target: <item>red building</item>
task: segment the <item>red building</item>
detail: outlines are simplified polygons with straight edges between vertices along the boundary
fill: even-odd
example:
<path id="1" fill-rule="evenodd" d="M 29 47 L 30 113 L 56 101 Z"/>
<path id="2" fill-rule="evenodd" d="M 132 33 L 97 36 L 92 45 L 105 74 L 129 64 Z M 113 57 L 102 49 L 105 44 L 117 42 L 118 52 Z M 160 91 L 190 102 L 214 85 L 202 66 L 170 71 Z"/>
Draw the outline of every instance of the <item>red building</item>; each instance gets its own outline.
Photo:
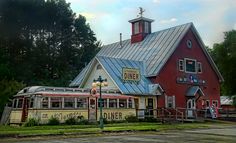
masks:
<path id="1" fill-rule="evenodd" d="M 165 112 L 172 114 L 181 113 L 186 117 L 193 118 L 197 116 L 197 111 L 203 110 L 213 106 L 216 107 L 220 107 L 220 84 L 223 80 L 223 79 L 215 64 L 207 51 L 197 31 L 192 23 L 189 23 L 151 33 L 151 24 L 154 20 L 146 18 L 141 16 L 141 17 L 129 21 L 132 26 L 132 32 L 131 39 L 125 40 L 121 40 L 115 43 L 103 46 L 101 50 L 94 58 L 70 84 L 71 87 L 90 88 L 94 79 L 96 79 L 99 75 L 108 80 L 109 86 L 104 88 L 111 90 L 115 90 L 123 95 L 130 95 L 136 97 L 135 103 L 135 107 L 137 110 L 137 116 L 141 117 L 145 114 L 143 110 L 148 110 L 148 114 L 158 116 L 158 110 L 161 109 Z"/>

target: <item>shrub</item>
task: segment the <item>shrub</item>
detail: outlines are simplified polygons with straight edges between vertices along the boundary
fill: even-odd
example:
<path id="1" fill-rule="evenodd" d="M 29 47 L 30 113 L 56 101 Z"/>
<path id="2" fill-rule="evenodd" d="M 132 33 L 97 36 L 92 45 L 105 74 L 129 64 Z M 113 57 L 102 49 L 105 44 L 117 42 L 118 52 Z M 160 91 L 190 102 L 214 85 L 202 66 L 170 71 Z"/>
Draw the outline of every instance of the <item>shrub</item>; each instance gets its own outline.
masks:
<path id="1" fill-rule="evenodd" d="M 77 119 L 73 117 L 69 118 L 65 120 L 65 124 L 70 125 L 74 125 L 78 124 L 78 119 Z"/>
<path id="2" fill-rule="evenodd" d="M 129 115 L 125 117 L 125 120 L 128 122 L 138 122 L 139 121 L 137 117 L 134 115 Z"/>
<path id="3" fill-rule="evenodd" d="M 24 126 L 27 127 L 38 126 L 39 124 L 39 120 L 38 120 L 34 118 L 30 118 L 27 120 L 28 121 L 24 123 Z"/>
<path id="4" fill-rule="evenodd" d="M 80 125 L 88 125 L 89 123 L 89 121 L 85 119 L 81 119 L 78 123 Z"/>
<path id="5" fill-rule="evenodd" d="M 48 121 L 48 125 L 59 125 L 60 123 L 59 119 L 54 117 L 51 117 Z"/>

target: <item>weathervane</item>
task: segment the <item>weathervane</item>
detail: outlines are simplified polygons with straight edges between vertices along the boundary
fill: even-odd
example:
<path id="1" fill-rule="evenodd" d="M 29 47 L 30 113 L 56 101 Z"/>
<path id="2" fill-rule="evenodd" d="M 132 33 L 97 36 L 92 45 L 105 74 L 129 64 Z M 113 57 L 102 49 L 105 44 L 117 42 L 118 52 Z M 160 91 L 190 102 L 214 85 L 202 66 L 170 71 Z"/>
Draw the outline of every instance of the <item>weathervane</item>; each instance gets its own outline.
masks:
<path id="1" fill-rule="evenodd" d="M 139 7 L 140 13 L 139 11 L 139 16 L 142 17 L 144 12 L 146 11 L 141 7 Z"/>

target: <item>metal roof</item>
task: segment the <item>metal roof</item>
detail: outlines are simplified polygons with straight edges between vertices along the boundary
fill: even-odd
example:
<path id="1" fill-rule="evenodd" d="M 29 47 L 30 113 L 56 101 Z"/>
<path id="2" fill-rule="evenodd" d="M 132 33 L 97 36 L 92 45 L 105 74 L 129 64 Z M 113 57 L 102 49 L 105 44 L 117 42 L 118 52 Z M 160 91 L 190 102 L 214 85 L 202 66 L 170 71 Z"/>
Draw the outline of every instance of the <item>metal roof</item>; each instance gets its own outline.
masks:
<path id="1" fill-rule="evenodd" d="M 142 77 L 148 77 L 157 76 L 163 67 L 170 57 L 174 52 L 183 38 L 190 29 L 192 30 L 201 46 L 205 54 L 219 78 L 219 80 L 223 81 L 223 78 L 217 68 L 213 61 L 207 52 L 201 39 L 193 24 L 189 23 L 185 24 L 152 33 L 146 36 L 144 40 L 140 42 L 131 44 L 131 40 L 130 39 L 122 41 L 122 47 L 119 42 L 103 46 L 99 52 L 96 57 L 106 69 L 109 74 L 114 74 L 114 81 L 119 83 L 119 79 L 117 77 L 117 73 L 119 73 L 121 69 L 117 69 L 117 65 L 115 64 L 120 64 L 118 67 L 133 65 L 134 68 L 137 63 L 141 63 L 142 73 Z M 88 64 L 81 73 L 71 82 L 70 86 L 79 86 L 86 75 L 86 72 L 91 68 L 91 62 L 89 66 Z M 136 91 L 135 86 L 129 89 L 131 94 L 131 90 Z M 144 93 L 144 89 L 138 89 L 139 93 Z M 124 91 L 127 89 L 120 89 Z M 95 60 L 93 58 L 92 62 Z M 110 76 L 113 78 L 113 75 Z"/>
<path id="2" fill-rule="evenodd" d="M 203 96 L 204 96 L 204 94 L 200 87 L 198 86 L 192 86 L 187 90 L 186 95 L 186 96 L 193 97 L 197 94 L 195 93 L 198 93 Z"/>
<path id="3" fill-rule="evenodd" d="M 101 56 L 97 56 L 97 58 L 100 64 L 102 64 L 107 73 L 108 73 L 123 94 L 132 94 L 145 95 L 149 94 L 148 85 L 152 83 L 144 76 L 144 67 L 142 62 L 138 61 L 125 60 L 125 59 L 110 58 Z M 122 78 L 122 69 L 125 68 L 140 69 L 140 81 L 138 82 L 124 82 Z"/>

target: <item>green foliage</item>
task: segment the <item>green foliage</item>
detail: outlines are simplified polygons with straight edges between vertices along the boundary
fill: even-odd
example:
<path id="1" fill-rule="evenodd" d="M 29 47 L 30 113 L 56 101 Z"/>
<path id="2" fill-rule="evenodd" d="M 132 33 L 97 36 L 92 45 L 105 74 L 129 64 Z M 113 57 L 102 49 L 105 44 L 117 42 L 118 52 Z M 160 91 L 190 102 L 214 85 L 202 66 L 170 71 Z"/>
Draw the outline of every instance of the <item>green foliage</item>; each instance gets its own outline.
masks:
<path id="1" fill-rule="evenodd" d="M 221 43 L 214 44 L 213 49 L 210 50 L 210 53 L 213 59 L 217 65 L 219 69 L 225 80 L 222 85 L 222 93 L 225 95 L 232 95 L 236 94 L 236 71 L 236 30 L 232 30 L 224 33 L 225 35 L 224 41 Z"/>
<path id="2" fill-rule="evenodd" d="M 60 86 L 64 86 L 68 85 L 69 81 L 75 77 L 80 71 L 91 59 L 99 51 L 100 42 L 97 42 L 94 32 L 91 29 L 85 18 L 81 15 L 77 16 L 72 10 L 69 3 L 64 0 L 1 0 L 0 3 L 0 79 L 3 77 L 7 79 L 14 79 L 17 81 L 21 81 L 29 85 L 39 85 Z"/>
<path id="3" fill-rule="evenodd" d="M 134 115 L 127 115 L 125 118 L 126 121 L 129 122 L 138 122 L 139 121 L 137 117 Z"/>
<path id="4" fill-rule="evenodd" d="M 54 117 L 51 117 L 48 121 L 48 123 L 46 124 L 51 125 L 59 125 L 60 123 L 59 119 Z"/>
<path id="5" fill-rule="evenodd" d="M 10 80 L 2 79 L 4 80 L 0 80 L 0 117 L 1 117 L 3 110 L 6 104 L 9 103 L 10 105 L 10 100 L 13 96 L 15 94 L 21 89 L 25 86 L 23 83 L 18 82 L 14 80 Z"/>
<path id="6" fill-rule="evenodd" d="M 78 124 L 78 119 L 73 117 L 71 117 L 65 120 L 65 124 L 70 125 L 74 125 Z"/>
<path id="7" fill-rule="evenodd" d="M 27 127 L 38 126 L 39 124 L 39 120 L 38 120 L 34 118 L 30 118 L 27 120 L 28 121 L 24 123 L 24 126 Z"/>

